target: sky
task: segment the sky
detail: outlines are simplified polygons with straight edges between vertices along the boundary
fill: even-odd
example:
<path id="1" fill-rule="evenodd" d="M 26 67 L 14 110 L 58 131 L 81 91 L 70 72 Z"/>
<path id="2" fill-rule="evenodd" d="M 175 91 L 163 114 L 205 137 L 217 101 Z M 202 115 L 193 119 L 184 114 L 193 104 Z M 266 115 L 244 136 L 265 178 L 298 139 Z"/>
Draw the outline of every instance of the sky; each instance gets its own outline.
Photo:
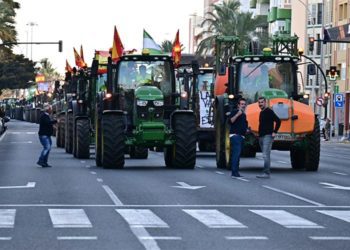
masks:
<path id="1" fill-rule="evenodd" d="M 81 45 L 83 45 L 85 60 L 90 66 L 95 50 L 107 50 L 112 47 L 114 26 L 116 26 L 125 49 L 142 49 L 142 37 L 144 28 L 158 44 L 165 40 L 174 40 L 176 32 L 180 29 L 180 41 L 185 47 L 185 53 L 188 46 L 189 20 L 191 14 L 203 15 L 204 0 L 101 0 L 97 1 L 79 0 L 17 0 L 21 6 L 16 15 L 18 38 L 18 42 L 54 42 L 63 41 L 63 53 L 58 53 L 58 45 L 18 45 L 14 52 L 23 54 L 34 61 L 39 61 L 43 58 L 47 57 L 59 73 L 64 74 L 65 60 L 67 59 L 71 66 L 75 66 L 73 48 L 74 47 L 79 51 Z M 241 1 L 246 5 L 248 1 Z M 34 26 L 27 25 L 32 22 Z"/>
<path id="2" fill-rule="evenodd" d="M 18 42 L 30 42 L 33 34 L 32 42 L 54 42 L 63 41 L 63 53 L 58 53 L 58 45 L 18 45 L 15 52 L 23 54 L 37 62 L 46 57 L 51 61 L 58 72 L 63 73 L 66 58 L 72 67 L 75 63 L 74 59 L 73 46 L 79 51 L 81 45 L 83 45 L 85 60 L 90 66 L 95 50 L 107 50 L 112 47 L 114 26 L 117 28 L 125 49 L 142 49 L 142 42 L 143 28 L 147 31 L 154 39 L 159 44 L 166 39 L 172 41 L 178 29 L 180 29 L 180 41 L 186 46 L 188 42 L 188 28 L 190 15 L 196 12 L 198 14 L 203 13 L 203 0 L 178 0 L 174 1 L 168 0 L 101 0 L 97 1 L 77 0 L 17 0 L 21 6 L 16 15 L 18 38 Z M 31 28 L 27 23 L 31 22 L 38 24 Z"/>

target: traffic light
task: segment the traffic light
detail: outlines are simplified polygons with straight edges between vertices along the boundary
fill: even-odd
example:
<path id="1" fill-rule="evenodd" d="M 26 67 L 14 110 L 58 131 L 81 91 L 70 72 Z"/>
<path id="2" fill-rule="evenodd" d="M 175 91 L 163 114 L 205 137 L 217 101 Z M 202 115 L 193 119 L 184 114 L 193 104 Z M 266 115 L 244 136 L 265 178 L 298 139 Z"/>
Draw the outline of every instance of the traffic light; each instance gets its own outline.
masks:
<path id="1" fill-rule="evenodd" d="M 336 66 L 330 66 L 330 71 L 329 72 L 330 76 L 334 78 L 335 77 L 337 76 L 337 70 Z"/>
<path id="2" fill-rule="evenodd" d="M 63 50 L 63 44 L 62 40 L 59 40 L 58 42 L 59 48 L 59 52 L 62 52 Z"/>
<path id="3" fill-rule="evenodd" d="M 314 44 L 315 40 L 314 37 L 309 37 L 309 50 L 311 53 L 314 49 Z"/>

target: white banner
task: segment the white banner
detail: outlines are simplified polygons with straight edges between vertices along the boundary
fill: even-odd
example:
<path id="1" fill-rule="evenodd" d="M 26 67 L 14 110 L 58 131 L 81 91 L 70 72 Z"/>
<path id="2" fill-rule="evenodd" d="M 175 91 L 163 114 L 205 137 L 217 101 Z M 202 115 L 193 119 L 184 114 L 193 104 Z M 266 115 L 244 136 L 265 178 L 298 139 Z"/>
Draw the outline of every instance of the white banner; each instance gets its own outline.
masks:
<path id="1" fill-rule="evenodd" d="M 213 113 L 211 113 L 211 117 L 209 117 L 209 110 L 211 105 L 211 101 L 210 94 L 208 91 L 199 91 L 199 104 L 200 122 L 200 128 L 214 128 L 214 126 L 209 123 L 209 120 L 212 120 L 212 117 Z"/>

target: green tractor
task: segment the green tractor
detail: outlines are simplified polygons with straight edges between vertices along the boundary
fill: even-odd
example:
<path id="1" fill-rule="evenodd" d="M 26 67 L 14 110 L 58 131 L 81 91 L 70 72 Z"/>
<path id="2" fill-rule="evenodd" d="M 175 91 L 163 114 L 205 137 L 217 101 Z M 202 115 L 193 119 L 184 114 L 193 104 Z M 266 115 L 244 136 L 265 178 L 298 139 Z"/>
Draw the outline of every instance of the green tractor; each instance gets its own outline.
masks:
<path id="1" fill-rule="evenodd" d="M 107 67 L 107 90 L 99 94 L 96 103 L 95 131 L 96 135 L 96 164 L 108 168 L 123 168 L 125 161 L 125 153 L 129 153 L 132 158 L 147 158 L 149 148 L 159 147 L 164 149 L 164 158 L 166 167 L 184 168 L 191 169 L 195 167 L 196 157 L 196 142 L 197 136 L 196 119 L 193 111 L 180 109 L 180 94 L 175 90 L 177 89 L 172 58 L 166 55 L 155 55 L 144 54 L 140 55 L 123 55 L 116 64 L 112 64 L 110 58 Z"/>

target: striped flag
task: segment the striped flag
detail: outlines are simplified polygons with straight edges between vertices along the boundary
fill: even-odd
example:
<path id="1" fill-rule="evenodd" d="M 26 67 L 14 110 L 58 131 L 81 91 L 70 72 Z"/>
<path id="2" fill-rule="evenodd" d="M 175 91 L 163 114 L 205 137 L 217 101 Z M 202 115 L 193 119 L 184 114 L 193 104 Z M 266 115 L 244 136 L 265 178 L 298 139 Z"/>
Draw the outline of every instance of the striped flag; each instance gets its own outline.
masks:
<path id="1" fill-rule="evenodd" d="M 114 34 L 112 50 L 112 60 L 113 62 L 117 62 L 122 55 L 123 55 L 124 49 L 123 45 L 120 38 L 117 30 L 115 25 L 114 30 Z"/>
<path id="2" fill-rule="evenodd" d="M 162 53 L 162 49 L 161 48 L 153 39 L 144 29 L 143 34 L 143 49 L 148 49 L 150 52 L 150 54 L 160 54 Z"/>
<path id="3" fill-rule="evenodd" d="M 83 61 L 81 57 L 78 53 L 74 47 L 73 46 L 75 61 L 76 65 L 80 68 L 84 68 L 87 67 L 86 63 Z"/>

